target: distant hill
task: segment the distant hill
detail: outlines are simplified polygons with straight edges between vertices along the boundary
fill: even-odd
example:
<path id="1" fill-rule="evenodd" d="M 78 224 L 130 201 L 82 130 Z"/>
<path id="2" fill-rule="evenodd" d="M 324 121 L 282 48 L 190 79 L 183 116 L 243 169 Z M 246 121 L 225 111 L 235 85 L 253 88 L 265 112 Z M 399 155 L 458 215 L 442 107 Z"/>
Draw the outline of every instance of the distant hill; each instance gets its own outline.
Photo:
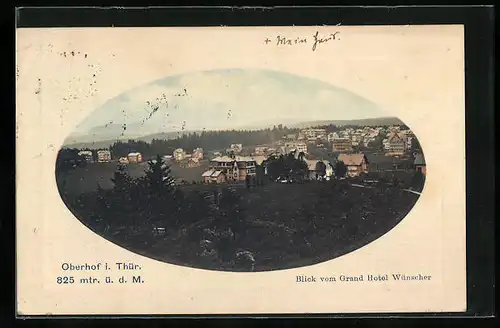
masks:
<path id="1" fill-rule="evenodd" d="M 370 126 L 393 125 L 400 125 L 405 124 L 396 117 L 383 117 L 381 118 L 360 119 L 352 120 L 329 120 L 311 121 L 299 123 L 289 126 L 291 128 L 306 128 L 315 126 L 328 125 L 335 125 L 340 126 L 351 125 Z"/>
<path id="2" fill-rule="evenodd" d="M 91 142 L 93 141 L 71 143 L 67 142 L 61 147 L 64 148 L 71 148 L 82 149 L 86 148 L 93 149 L 105 149 L 110 147 L 113 143 L 117 141 L 118 140 L 105 140 L 103 141 L 99 141 Z M 122 141 L 126 141 L 128 139 L 126 139 Z"/>
<path id="3" fill-rule="evenodd" d="M 108 138 L 99 138 L 99 136 L 91 136 L 68 138 L 65 143 L 63 147 L 72 148 L 76 148 L 80 149 L 85 148 L 95 149 L 100 148 L 108 148 L 113 144 L 118 141 L 126 142 L 130 139 L 139 141 L 143 141 L 149 143 L 154 139 L 173 139 L 187 133 L 192 133 L 197 131 L 185 131 L 181 132 L 173 132 L 157 133 L 144 136 L 140 137 L 135 137 L 131 135 L 125 135 L 118 138 L 106 139 Z"/>
<path id="4" fill-rule="evenodd" d="M 71 135 L 65 142 L 65 147 L 76 148 L 90 148 L 94 149 L 99 148 L 107 148 L 118 140 L 125 141 L 130 139 L 144 141 L 149 143 L 154 139 L 173 139 L 187 133 L 201 133 L 201 131 L 175 131 L 152 133 L 145 133 L 146 126 L 138 124 L 134 124 L 128 125 L 126 131 L 122 130 L 122 126 L 118 124 L 111 124 L 108 126 L 101 126 L 91 129 L 87 135 Z M 305 128 L 332 124 L 339 126 L 352 125 L 369 126 L 392 125 L 401 125 L 405 123 L 395 117 L 383 117 L 377 118 L 350 120 L 329 120 L 307 121 L 290 124 L 291 121 L 285 119 L 281 121 L 278 120 L 274 123 L 265 122 L 260 126 L 257 124 L 249 125 L 245 127 L 235 127 L 235 129 L 256 130 L 269 128 L 275 125 L 283 124 L 289 128 Z"/>
<path id="5" fill-rule="evenodd" d="M 149 143 L 154 139 L 164 139 L 162 140 L 174 139 L 177 137 L 181 137 L 185 134 L 197 133 L 201 133 L 201 131 L 179 131 L 177 132 L 164 132 L 147 135 L 142 137 L 136 138 L 134 139 L 137 140 L 144 141 Z"/>

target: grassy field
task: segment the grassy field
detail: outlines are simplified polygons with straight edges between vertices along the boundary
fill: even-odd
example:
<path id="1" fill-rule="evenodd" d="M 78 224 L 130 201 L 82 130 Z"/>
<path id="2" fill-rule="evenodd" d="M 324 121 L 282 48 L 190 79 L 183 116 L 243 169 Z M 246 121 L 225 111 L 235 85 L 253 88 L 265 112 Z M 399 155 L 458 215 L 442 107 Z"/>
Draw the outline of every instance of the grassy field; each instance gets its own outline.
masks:
<path id="1" fill-rule="evenodd" d="M 388 232 L 401 221 L 414 205 L 419 196 L 392 187 L 360 188 L 351 186 L 347 180 L 328 182 L 312 182 L 301 184 L 280 184 L 270 182 L 263 186 L 247 189 L 244 186 L 236 189 L 241 198 L 238 204 L 243 222 L 243 234 L 239 235 L 232 246 L 233 251 L 245 250 L 253 253 L 256 260 L 254 271 L 265 271 L 305 266 L 329 260 L 353 251 L 373 241 Z M 122 218 L 114 217 L 105 218 L 105 225 L 99 224 L 86 214 L 73 212 L 82 222 L 97 233 L 117 244 L 136 253 L 165 262 L 186 266 L 223 271 L 246 271 L 235 267 L 233 262 L 224 261 L 206 262 L 201 256 L 200 242 L 203 228 L 213 228 L 221 225 L 203 217 L 193 218 L 189 222 L 178 227 L 170 227 L 167 221 L 163 225 L 166 230 L 166 235 L 155 235 L 152 229 L 141 230 L 138 226 L 123 226 Z M 181 187 L 185 193 L 198 191 L 210 193 L 228 187 L 212 185 L 193 185 Z"/>
<path id="2" fill-rule="evenodd" d="M 98 185 L 105 189 L 109 189 L 113 187 L 113 183 L 111 179 L 117 167 L 117 163 L 90 163 L 83 167 L 79 167 L 71 171 L 58 174 L 58 183 L 65 181 L 65 190 L 70 193 L 75 194 L 79 194 L 85 192 L 89 192 L 97 190 Z M 201 174 L 208 169 L 209 165 L 208 161 L 203 161 L 199 167 L 193 168 L 181 168 L 175 162 L 171 166 L 171 170 L 172 176 L 176 179 L 183 179 L 189 182 L 202 180 Z M 136 178 L 143 176 L 148 166 L 146 162 L 136 164 L 131 164 L 127 165 L 127 171 L 131 177 Z"/>

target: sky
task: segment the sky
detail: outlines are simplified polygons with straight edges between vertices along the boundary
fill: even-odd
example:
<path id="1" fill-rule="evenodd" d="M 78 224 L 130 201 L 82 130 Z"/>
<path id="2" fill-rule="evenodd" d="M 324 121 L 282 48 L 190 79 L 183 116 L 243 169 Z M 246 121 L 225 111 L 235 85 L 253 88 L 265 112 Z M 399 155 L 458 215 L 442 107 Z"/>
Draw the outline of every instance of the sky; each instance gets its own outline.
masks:
<path id="1" fill-rule="evenodd" d="M 112 124 L 127 124 L 131 129 L 140 127 L 141 134 L 187 130 L 199 130 L 243 128 L 261 124 L 289 124 L 308 121 L 323 120 L 341 120 L 371 118 L 390 116 L 371 102 L 344 89 L 319 81 L 276 71 L 260 70 L 227 69 L 197 72 L 163 78 L 138 88 L 125 92 L 110 100 L 98 108 L 77 127 L 76 133 L 84 134 L 94 127 Z M 151 105 L 158 105 L 158 110 L 152 114 Z"/>

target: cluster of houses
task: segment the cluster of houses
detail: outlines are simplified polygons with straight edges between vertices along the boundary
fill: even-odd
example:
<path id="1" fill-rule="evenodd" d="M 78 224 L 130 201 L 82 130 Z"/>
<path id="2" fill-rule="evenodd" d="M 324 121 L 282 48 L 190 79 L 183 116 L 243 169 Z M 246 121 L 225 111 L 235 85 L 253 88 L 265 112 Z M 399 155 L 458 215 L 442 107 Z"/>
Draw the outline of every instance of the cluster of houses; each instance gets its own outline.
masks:
<path id="1" fill-rule="evenodd" d="M 230 147 L 225 151 L 228 153 L 240 154 L 242 152 L 243 146 L 242 144 L 231 144 Z"/>
<path id="2" fill-rule="evenodd" d="M 266 156 L 286 154 L 295 151 L 298 153 L 303 152 L 305 155 L 308 151 L 307 143 L 300 141 L 287 140 L 283 141 L 277 142 L 275 146 L 262 146 L 264 145 L 256 146 L 253 155 L 258 156 Z"/>
<path id="3" fill-rule="evenodd" d="M 369 147 L 370 143 L 384 135 L 383 144 L 385 154 L 389 156 L 400 156 L 404 155 L 410 151 L 412 146 L 412 141 L 415 137 L 413 133 L 408 129 L 404 130 L 398 125 L 386 127 L 379 126 L 375 127 L 366 126 L 357 128 L 348 127 L 335 132 L 328 133 L 326 129 L 320 128 L 309 128 L 300 130 L 298 134 L 287 134 L 280 140 L 271 144 L 263 145 L 258 145 L 246 153 L 253 156 L 266 156 L 286 154 L 293 152 L 308 154 L 308 145 L 313 143 L 318 147 L 326 147 L 329 142 L 332 152 L 339 153 L 353 153 L 359 151 L 359 146 Z M 243 144 L 231 144 L 230 147 L 221 152 L 215 152 L 213 156 L 230 155 L 238 155 L 242 153 L 243 148 Z M 177 157 L 174 152 L 174 156 L 178 162 L 187 156 L 181 148 Z"/>
<path id="4" fill-rule="evenodd" d="M 206 171 L 202 173 L 203 183 L 214 183 L 218 184 L 223 183 L 235 183 L 245 181 L 248 177 L 252 178 L 256 176 L 256 171 L 257 165 L 262 165 L 268 157 L 263 155 L 258 155 L 254 156 L 217 156 L 210 160 L 210 168 Z M 340 153 L 335 161 L 343 162 L 346 168 L 346 177 L 355 177 L 369 172 L 369 161 L 367 157 L 364 153 Z M 310 180 L 328 180 L 335 174 L 334 170 L 335 164 L 327 160 L 307 159 L 303 156 L 302 160 L 307 164 L 308 170 L 307 178 Z M 416 171 L 426 175 L 426 166 L 424 158 L 422 154 L 416 154 L 413 165 Z M 267 169 L 264 164 L 264 175 L 267 175 Z"/>
<path id="5" fill-rule="evenodd" d="M 205 183 L 232 183 L 244 181 L 249 177 L 251 178 L 256 176 L 256 169 L 257 165 L 262 165 L 267 158 L 266 156 L 216 156 L 210 162 L 210 168 L 206 171 L 202 173 L 202 178 Z M 334 165 L 330 161 L 324 160 L 315 160 L 303 158 L 302 160 L 307 164 L 308 170 L 307 178 L 311 180 L 329 180 L 334 174 Z M 343 162 L 346 166 L 348 176 L 353 177 L 368 172 L 368 160 L 364 154 L 361 153 L 357 154 L 340 154 L 338 160 Z M 264 166 L 264 174 L 267 174 L 267 170 Z"/>
<path id="6" fill-rule="evenodd" d="M 79 152 L 78 155 L 83 157 L 87 163 L 91 163 L 94 162 L 93 155 L 92 151 L 87 150 L 83 150 Z"/>
<path id="7" fill-rule="evenodd" d="M 383 133 L 384 129 L 381 127 L 370 127 L 366 126 L 361 128 L 346 128 L 336 132 L 328 133 L 328 141 L 332 143 L 337 143 L 341 145 L 345 143 L 350 143 L 350 147 L 356 147 L 362 145 L 367 148 L 369 144 L 374 141 L 381 132 Z"/>
<path id="8" fill-rule="evenodd" d="M 300 140 L 304 140 L 310 142 L 314 142 L 319 139 L 320 140 L 327 140 L 327 133 L 326 129 L 318 128 L 309 128 L 305 129 L 302 129 L 299 133 L 297 139 Z"/>
<path id="9" fill-rule="evenodd" d="M 356 128 L 349 127 L 335 132 L 327 133 L 327 129 L 317 128 L 310 128 L 301 130 L 298 135 L 290 134 L 285 136 L 278 144 L 278 152 L 287 153 L 296 149 L 297 151 L 307 153 L 307 143 L 327 142 L 331 144 L 331 148 L 333 152 L 341 153 L 345 152 L 349 153 L 354 151 L 355 147 L 363 146 L 367 147 L 381 135 L 386 136 L 383 140 L 383 145 L 386 155 L 395 156 L 402 156 L 411 149 L 412 141 L 415 136 L 409 129 L 402 130 L 400 126 L 395 125 L 385 128 L 380 126 L 376 127 L 371 127 L 367 126 Z M 262 152 L 262 145 L 257 149 L 256 147 L 256 154 Z"/>
<path id="10" fill-rule="evenodd" d="M 170 161 L 174 158 L 176 162 L 178 162 L 181 167 L 196 167 L 201 166 L 199 162 L 204 157 L 202 148 L 195 148 L 191 154 L 186 153 L 184 150 L 179 148 L 174 151 L 172 155 L 167 155 L 163 156 L 163 160 Z M 141 152 L 132 152 L 125 156 L 119 157 L 118 163 L 123 164 L 129 164 L 140 163 L 145 160 Z M 97 150 L 97 162 L 102 163 L 113 161 L 112 160 L 111 152 L 108 150 Z M 84 157 L 86 162 L 91 163 L 95 162 L 93 152 L 89 150 L 81 150 L 78 154 L 83 157 Z"/>
<path id="11" fill-rule="evenodd" d="M 194 149 L 189 155 L 183 148 L 179 148 L 174 150 L 172 156 L 164 159 L 169 159 L 173 158 L 179 165 L 181 167 L 187 168 L 198 167 L 200 166 L 200 162 L 204 157 L 203 148 L 198 148 Z"/>
<path id="12" fill-rule="evenodd" d="M 108 163 L 112 161 L 111 151 L 106 149 L 101 149 L 96 152 L 97 157 L 98 158 L 94 159 L 94 153 L 89 150 L 82 150 L 77 153 L 84 158 L 87 163 L 95 163 L 93 162 L 102 163 Z M 141 163 L 143 160 L 142 154 L 138 152 L 130 152 L 127 156 L 121 157 L 117 160 L 120 164 Z"/>
<path id="13" fill-rule="evenodd" d="M 262 164 L 263 158 L 260 162 L 258 158 L 246 156 L 217 156 L 210 161 L 210 169 L 206 171 L 202 174 L 203 181 L 206 183 L 221 183 L 245 181 L 249 177 L 256 177 L 256 166 Z"/>
<path id="14" fill-rule="evenodd" d="M 131 152 L 125 157 L 120 157 L 118 161 L 119 161 L 120 164 L 130 164 L 141 163 L 143 160 L 142 154 L 138 152 Z"/>
<path id="15" fill-rule="evenodd" d="M 362 145 L 365 147 L 369 147 L 370 143 L 374 141 L 380 135 L 384 135 L 385 137 L 382 142 L 386 155 L 393 156 L 402 156 L 411 149 L 413 137 L 415 138 L 414 134 L 409 130 L 401 130 L 400 126 L 391 126 L 386 129 L 382 127 L 365 127 L 356 129 L 352 128 L 347 128 L 337 132 L 330 133 L 328 136 L 328 141 L 332 143 L 332 150 L 338 152 L 352 152 L 354 147 Z"/>
<path id="16" fill-rule="evenodd" d="M 97 160 L 94 159 L 94 155 L 92 151 L 88 150 L 82 150 L 78 152 L 78 155 L 83 157 L 87 163 L 92 163 L 96 161 L 100 163 L 112 162 L 111 161 L 112 157 L 111 156 L 111 152 L 108 150 L 98 150 L 97 153 Z"/>

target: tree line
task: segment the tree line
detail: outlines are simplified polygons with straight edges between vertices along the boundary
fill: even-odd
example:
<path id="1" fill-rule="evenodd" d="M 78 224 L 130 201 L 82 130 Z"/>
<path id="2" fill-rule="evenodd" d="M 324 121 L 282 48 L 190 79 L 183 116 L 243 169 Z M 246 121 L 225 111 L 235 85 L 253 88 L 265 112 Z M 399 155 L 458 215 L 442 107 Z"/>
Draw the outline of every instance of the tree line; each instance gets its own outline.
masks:
<path id="1" fill-rule="evenodd" d="M 129 140 L 125 142 L 118 141 L 109 147 L 113 157 L 120 157 L 125 156 L 130 152 L 140 152 L 144 155 L 150 157 L 159 154 L 172 154 L 175 149 L 181 148 L 189 152 L 199 147 L 205 149 L 224 150 L 230 147 L 231 144 L 253 145 L 268 144 L 278 141 L 288 134 L 295 134 L 299 132 L 299 129 L 283 127 L 276 127 L 260 130 L 238 130 L 216 131 L 208 131 L 185 133 L 173 139 L 154 139 L 149 143 L 143 141 Z"/>

